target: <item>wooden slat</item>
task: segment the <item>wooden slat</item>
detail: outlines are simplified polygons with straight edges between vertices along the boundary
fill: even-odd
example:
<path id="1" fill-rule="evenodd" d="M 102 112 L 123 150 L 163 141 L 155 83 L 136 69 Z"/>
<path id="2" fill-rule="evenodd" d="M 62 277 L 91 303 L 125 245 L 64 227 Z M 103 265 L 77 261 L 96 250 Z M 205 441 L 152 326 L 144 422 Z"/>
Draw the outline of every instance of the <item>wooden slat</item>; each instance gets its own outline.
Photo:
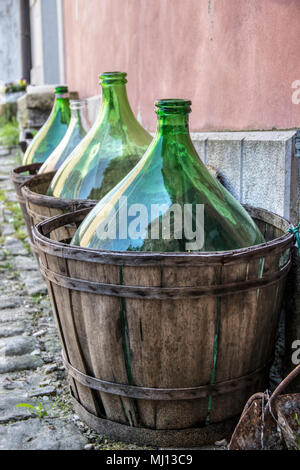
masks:
<path id="1" fill-rule="evenodd" d="M 74 320 L 72 297 L 68 290 L 52 283 L 50 292 L 56 305 L 58 321 L 61 326 L 63 334 L 64 342 L 69 360 L 78 369 L 87 372 L 82 350 L 78 338 L 78 334 Z M 78 383 L 76 385 L 80 402 L 91 412 L 97 414 L 98 412 L 98 406 L 95 397 L 95 393 L 88 388 Z M 68 268 L 67 261 L 65 260 L 48 256 L 47 261 L 49 268 L 68 273 Z"/>
<path id="2" fill-rule="evenodd" d="M 143 301 L 126 298 L 126 308 L 130 337 L 130 349 L 132 353 L 131 367 L 133 380 L 136 385 L 142 385 L 150 387 L 191 387 L 209 383 L 210 373 L 212 362 L 212 343 L 207 342 L 207 338 L 212 332 L 214 325 L 216 312 L 215 307 L 215 299 L 205 298 L 196 300 L 156 301 Z M 161 429 L 176 428 L 193 426 L 204 421 L 207 405 L 207 399 L 198 399 L 166 402 L 150 402 L 143 400 L 138 400 L 138 406 L 141 423 L 145 426 Z M 174 270 L 167 268 L 139 268 L 125 267 L 123 271 L 124 277 L 124 284 L 168 287 L 174 285 Z M 192 275 L 194 283 L 207 282 L 207 273 L 198 269 L 191 273 L 187 270 L 181 272 L 179 285 L 183 286 L 191 283 Z M 211 282 L 216 283 L 215 267 L 211 267 Z"/>
<path id="3" fill-rule="evenodd" d="M 117 298 L 87 294 L 82 292 L 74 296 L 77 300 L 80 306 L 76 311 L 76 320 L 81 330 L 81 339 L 86 342 L 85 347 L 88 347 L 92 375 L 103 380 L 114 381 L 118 380 L 122 383 L 127 383 L 127 377 L 126 366 L 123 353 L 123 346 L 120 322 L 121 300 Z M 138 424 L 133 401 L 130 399 L 112 395 L 101 392 L 101 398 L 106 414 L 109 419 L 132 425 Z M 116 282 L 119 282 L 119 268 L 112 266 L 97 266 L 85 263 L 69 261 L 69 266 L 70 274 L 91 279 L 95 278 L 105 280 L 112 279 Z"/>

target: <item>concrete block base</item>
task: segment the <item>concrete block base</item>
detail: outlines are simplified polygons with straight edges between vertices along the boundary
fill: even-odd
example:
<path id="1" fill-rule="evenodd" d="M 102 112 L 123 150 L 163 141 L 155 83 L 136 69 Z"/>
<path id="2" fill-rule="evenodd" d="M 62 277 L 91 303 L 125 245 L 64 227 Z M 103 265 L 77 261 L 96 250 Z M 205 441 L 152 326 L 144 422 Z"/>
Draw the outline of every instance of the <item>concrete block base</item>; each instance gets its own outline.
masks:
<path id="1" fill-rule="evenodd" d="M 205 164 L 215 167 L 230 191 L 241 203 L 263 208 L 274 212 L 289 219 L 293 222 L 298 222 L 298 189 L 297 185 L 298 175 L 298 162 L 293 153 L 296 130 L 287 131 L 229 132 L 192 133 L 192 139 L 201 159 Z"/>

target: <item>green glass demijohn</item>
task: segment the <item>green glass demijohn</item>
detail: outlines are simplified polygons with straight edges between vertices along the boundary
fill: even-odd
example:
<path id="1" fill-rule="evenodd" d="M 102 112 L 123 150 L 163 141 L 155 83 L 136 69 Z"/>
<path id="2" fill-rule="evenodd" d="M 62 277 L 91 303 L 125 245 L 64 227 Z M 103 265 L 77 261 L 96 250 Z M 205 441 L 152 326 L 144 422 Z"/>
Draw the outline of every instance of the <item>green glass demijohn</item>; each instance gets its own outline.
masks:
<path id="1" fill-rule="evenodd" d="M 23 165 L 28 165 L 34 163 L 43 163 L 58 145 L 64 136 L 68 128 L 70 121 L 70 112 L 68 92 L 68 86 L 56 86 L 55 101 L 51 112 L 46 122 L 38 132 L 24 154 L 23 161 Z"/>
<path id="2" fill-rule="evenodd" d="M 264 239 L 258 228 L 246 211 L 235 199 L 209 172 L 198 156 L 189 134 L 188 121 L 191 102 L 177 99 L 161 100 L 156 103 L 158 119 L 157 133 L 144 156 L 130 173 L 97 204 L 80 225 L 70 244 L 96 249 L 122 251 L 186 252 L 193 251 L 219 251 L 237 249 L 263 243 Z"/>
<path id="3" fill-rule="evenodd" d="M 137 163 L 143 155 L 151 142 L 151 137 L 137 121 L 129 105 L 126 89 L 126 73 L 116 72 L 110 72 L 100 75 L 102 90 L 102 103 L 99 115 L 93 126 L 82 141 L 74 150 L 57 172 L 48 189 L 47 195 L 63 198 L 88 199 L 100 199 L 108 193 L 118 182 L 122 180 Z"/>
<path id="4" fill-rule="evenodd" d="M 67 158 L 73 150 L 81 141 L 84 137 L 89 129 L 88 121 L 86 117 L 87 111 L 87 101 L 83 99 L 77 100 L 70 100 L 70 104 L 71 118 L 69 126 L 62 140 L 49 156 L 40 169 L 38 173 L 44 173 L 57 170 Z"/>

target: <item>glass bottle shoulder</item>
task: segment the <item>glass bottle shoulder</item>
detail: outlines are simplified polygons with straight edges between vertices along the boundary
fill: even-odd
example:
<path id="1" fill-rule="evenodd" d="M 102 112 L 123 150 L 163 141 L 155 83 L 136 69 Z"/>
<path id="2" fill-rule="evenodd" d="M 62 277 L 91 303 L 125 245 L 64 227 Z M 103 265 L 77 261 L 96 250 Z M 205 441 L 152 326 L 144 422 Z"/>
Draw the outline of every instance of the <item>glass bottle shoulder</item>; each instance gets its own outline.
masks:
<path id="1" fill-rule="evenodd" d="M 71 198 L 77 197 L 81 199 L 100 199 L 137 164 L 139 160 L 145 152 L 152 138 L 142 127 L 138 133 L 134 133 L 132 128 L 129 132 L 127 124 L 119 121 L 111 122 L 107 117 L 102 115 L 72 154 L 58 172 L 52 182 L 50 190 L 54 196 L 58 197 Z"/>
<path id="2" fill-rule="evenodd" d="M 43 163 L 56 147 L 66 133 L 70 118 L 68 114 L 65 110 L 55 107 L 50 114 L 46 122 L 36 135 L 24 155 L 23 162 L 24 165 L 39 162 Z"/>

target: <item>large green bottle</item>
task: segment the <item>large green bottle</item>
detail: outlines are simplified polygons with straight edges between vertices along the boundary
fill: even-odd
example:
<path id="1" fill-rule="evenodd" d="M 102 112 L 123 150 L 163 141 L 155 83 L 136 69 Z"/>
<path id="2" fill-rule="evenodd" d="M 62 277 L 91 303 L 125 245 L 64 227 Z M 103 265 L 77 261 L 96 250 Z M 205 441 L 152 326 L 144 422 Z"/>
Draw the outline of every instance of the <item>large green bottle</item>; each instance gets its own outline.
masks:
<path id="1" fill-rule="evenodd" d="M 38 173 L 44 173 L 57 170 L 67 158 L 73 150 L 81 141 L 84 137 L 89 129 L 88 121 L 86 117 L 87 111 L 87 101 L 83 99 L 84 100 L 70 100 L 70 104 L 71 118 L 69 126 L 63 138 L 41 167 Z"/>
<path id="2" fill-rule="evenodd" d="M 245 210 L 234 198 L 209 172 L 201 161 L 194 147 L 189 134 L 188 119 L 191 102 L 184 100 L 174 99 L 157 101 L 158 126 L 156 135 L 144 156 L 130 173 L 97 204 L 82 223 L 73 237 L 72 244 L 98 249 L 122 251 L 126 250 L 163 252 L 170 251 L 178 252 L 191 251 L 219 251 L 235 249 L 263 243 L 264 239 L 254 222 Z"/>
<path id="3" fill-rule="evenodd" d="M 133 168 L 143 155 L 151 141 L 151 137 L 137 121 L 129 105 L 126 89 L 126 73 L 115 72 L 101 74 L 102 98 L 102 103 L 99 115 L 93 126 L 86 136 L 60 168 L 53 179 L 48 189 L 48 195 L 63 198 L 88 199 L 100 199 L 109 191 Z"/>
<path id="4" fill-rule="evenodd" d="M 64 136 L 68 128 L 70 121 L 70 112 L 68 92 L 68 86 L 57 86 L 56 88 L 55 101 L 51 112 L 46 122 L 36 135 L 24 154 L 23 161 L 23 165 L 28 165 L 34 163 L 43 163 L 57 146 Z"/>

